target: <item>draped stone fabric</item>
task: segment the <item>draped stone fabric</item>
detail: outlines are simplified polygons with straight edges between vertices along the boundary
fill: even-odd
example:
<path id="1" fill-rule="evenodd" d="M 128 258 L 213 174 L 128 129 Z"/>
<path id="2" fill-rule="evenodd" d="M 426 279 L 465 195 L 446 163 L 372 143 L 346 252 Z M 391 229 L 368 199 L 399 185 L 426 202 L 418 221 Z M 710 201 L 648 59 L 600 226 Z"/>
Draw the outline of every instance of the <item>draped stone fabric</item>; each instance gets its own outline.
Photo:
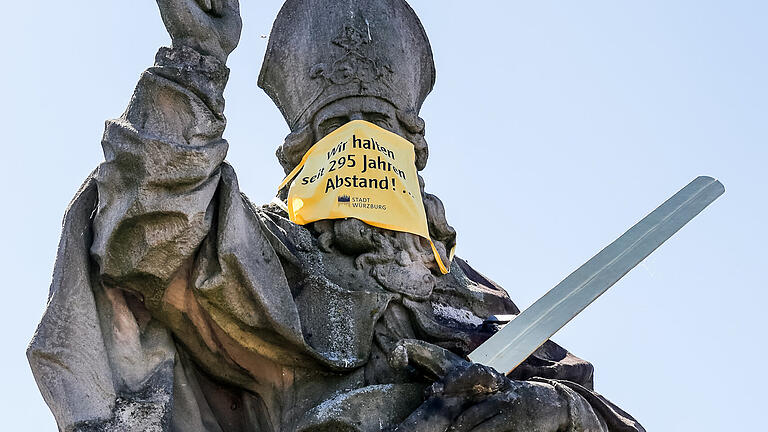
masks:
<path id="1" fill-rule="evenodd" d="M 225 127 L 223 92 L 229 70 L 219 61 L 188 48 L 160 49 L 155 66 L 144 72 L 124 115 L 107 123 L 103 144 L 105 160 L 87 180 L 67 210 L 47 310 L 27 352 L 35 378 L 62 431 L 366 431 L 389 430 L 431 406 L 425 391 L 436 379 L 412 367 L 397 367 L 389 358 L 404 339 L 422 341 L 464 356 L 494 332 L 481 322 L 488 315 L 518 313 L 506 292 L 457 257 L 448 275 L 432 275 L 434 284 L 428 294 L 412 295 L 408 260 L 372 275 L 370 266 L 356 264 L 360 254 L 321 246 L 321 231 L 292 224 L 277 206 L 254 206 L 241 194 L 234 171 L 224 160 L 228 144 L 221 136 Z M 592 390 L 592 366 L 549 341 L 512 376 L 521 392 L 548 389 L 568 406 L 569 431 L 642 431 L 640 424 Z"/>

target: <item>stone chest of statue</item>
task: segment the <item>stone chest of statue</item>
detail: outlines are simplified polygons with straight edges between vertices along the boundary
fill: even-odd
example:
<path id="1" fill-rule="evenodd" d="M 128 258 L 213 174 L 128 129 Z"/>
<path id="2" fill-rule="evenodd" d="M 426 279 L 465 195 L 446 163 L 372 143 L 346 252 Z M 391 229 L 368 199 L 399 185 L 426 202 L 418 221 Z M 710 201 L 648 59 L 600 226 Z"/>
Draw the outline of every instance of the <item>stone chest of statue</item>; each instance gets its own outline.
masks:
<path id="1" fill-rule="evenodd" d="M 241 192 L 233 168 L 224 162 L 229 144 L 221 138 L 225 126 L 223 93 L 229 72 L 224 63 L 240 37 L 238 1 L 157 0 L 174 47 L 159 49 L 155 64 L 142 75 L 125 114 L 107 123 L 103 141 L 105 160 L 88 178 L 66 212 L 48 308 L 27 352 L 36 380 L 62 431 L 190 431 L 223 432 L 256 431 L 643 431 L 633 418 L 592 390 L 592 366 L 549 341 L 509 376 L 467 361 L 465 356 L 496 331 L 483 320 L 491 315 L 519 313 L 506 291 L 450 253 L 457 240 L 438 198 L 425 192 L 424 180 L 419 178 L 430 235 L 443 262 L 451 264 L 449 274 L 440 273 L 427 241 L 413 234 L 375 228 L 356 219 L 325 220 L 302 226 L 294 224 L 279 205 L 254 206 Z M 259 83 L 280 109 L 292 131 L 277 152 L 280 164 L 290 173 L 313 144 L 351 120 L 365 120 L 399 135 L 414 144 L 416 169 L 423 170 L 429 156 L 419 109 L 436 80 L 431 48 L 417 16 L 404 0 L 287 0 L 274 24 Z"/>

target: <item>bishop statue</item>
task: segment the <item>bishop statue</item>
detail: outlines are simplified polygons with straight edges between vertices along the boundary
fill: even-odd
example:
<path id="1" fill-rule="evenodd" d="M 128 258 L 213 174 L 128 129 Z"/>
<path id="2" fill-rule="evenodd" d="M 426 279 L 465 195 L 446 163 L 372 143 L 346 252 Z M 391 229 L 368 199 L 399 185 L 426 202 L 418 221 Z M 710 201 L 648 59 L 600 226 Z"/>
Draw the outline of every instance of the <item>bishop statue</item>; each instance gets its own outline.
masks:
<path id="1" fill-rule="evenodd" d="M 505 290 L 452 253 L 457 238 L 439 198 L 428 193 L 424 178 L 417 177 L 430 238 L 371 225 L 355 218 L 325 219 L 302 225 L 293 222 L 281 202 L 255 205 L 241 192 L 235 171 L 225 160 L 229 144 L 222 136 L 226 125 L 223 94 L 229 73 L 227 58 L 239 43 L 241 24 L 238 0 L 156 0 L 173 46 L 159 49 L 154 64 L 142 74 L 124 115 L 107 122 L 102 142 L 104 161 L 89 175 L 66 212 L 47 309 L 27 353 L 38 385 L 61 431 L 263 432 L 380 431 L 509 431 L 644 431 L 638 422 L 593 389 L 593 367 L 549 340 L 510 374 L 468 361 L 467 355 L 499 329 L 487 317 L 520 313 Z M 416 14 L 404 0 L 287 0 L 275 20 L 258 82 L 283 115 L 291 132 L 275 154 L 287 174 L 295 170 L 313 144 L 352 121 L 365 121 L 413 143 L 415 172 L 425 169 L 430 154 L 419 109 L 435 83 L 435 69 L 428 37 Z M 252 132 L 259 137 L 257 120 Z"/>

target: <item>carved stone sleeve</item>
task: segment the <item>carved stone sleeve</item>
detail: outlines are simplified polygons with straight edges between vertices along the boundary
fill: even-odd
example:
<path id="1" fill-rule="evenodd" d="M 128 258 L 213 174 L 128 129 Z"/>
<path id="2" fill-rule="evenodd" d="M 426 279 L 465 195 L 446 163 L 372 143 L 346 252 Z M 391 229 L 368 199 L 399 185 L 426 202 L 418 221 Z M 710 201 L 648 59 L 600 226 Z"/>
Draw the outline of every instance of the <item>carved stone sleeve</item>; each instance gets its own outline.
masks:
<path id="1" fill-rule="evenodd" d="M 118 119 L 107 122 L 102 144 L 106 161 L 97 169 L 98 206 L 94 221 L 94 239 L 91 251 L 100 267 L 100 272 L 105 281 L 113 281 L 146 291 L 156 284 L 166 285 L 171 277 L 199 246 L 211 227 L 213 209 L 211 203 L 219 183 L 220 167 L 229 146 L 221 137 L 225 127 L 223 92 L 229 72 L 225 65 L 213 57 L 204 56 L 189 48 L 162 48 L 157 55 L 156 64 L 142 75 L 125 113 Z M 146 296 L 152 296 L 153 292 L 141 292 Z"/>

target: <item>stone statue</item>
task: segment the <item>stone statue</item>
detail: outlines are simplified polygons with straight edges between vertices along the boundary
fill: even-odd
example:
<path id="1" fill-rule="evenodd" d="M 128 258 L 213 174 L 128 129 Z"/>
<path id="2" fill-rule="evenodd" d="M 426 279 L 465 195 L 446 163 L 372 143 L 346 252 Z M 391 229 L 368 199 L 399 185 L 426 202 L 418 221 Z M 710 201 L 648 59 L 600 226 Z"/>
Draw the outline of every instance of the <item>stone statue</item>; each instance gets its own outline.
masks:
<path id="1" fill-rule="evenodd" d="M 221 138 L 225 127 L 223 91 L 228 78 L 227 59 L 238 43 L 241 27 L 238 0 L 156 0 L 173 45 L 159 50 L 155 65 L 142 74 L 125 114 L 107 123 L 103 141 L 105 160 L 87 179 L 66 212 L 47 310 L 27 352 L 39 388 L 63 431 L 478 431 L 643 431 L 642 427 L 630 416 L 592 390 L 592 366 L 550 341 L 508 376 L 466 360 L 466 355 L 496 331 L 483 318 L 519 312 L 504 290 L 456 256 L 446 276 L 437 271 L 430 248 L 418 236 L 371 227 L 355 219 L 327 221 L 301 226 L 291 223 L 278 205 L 255 206 L 241 193 L 233 168 L 224 161 L 229 144 Z M 417 16 L 404 0 L 288 0 L 276 18 L 259 83 L 281 110 L 292 131 L 276 154 L 288 173 L 312 144 L 349 120 L 363 119 L 403 136 L 415 145 L 419 171 L 427 164 L 428 150 L 419 111 L 435 80 L 431 48 Z M 422 192 L 431 235 L 445 263 L 457 238 L 438 197 Z"/>

